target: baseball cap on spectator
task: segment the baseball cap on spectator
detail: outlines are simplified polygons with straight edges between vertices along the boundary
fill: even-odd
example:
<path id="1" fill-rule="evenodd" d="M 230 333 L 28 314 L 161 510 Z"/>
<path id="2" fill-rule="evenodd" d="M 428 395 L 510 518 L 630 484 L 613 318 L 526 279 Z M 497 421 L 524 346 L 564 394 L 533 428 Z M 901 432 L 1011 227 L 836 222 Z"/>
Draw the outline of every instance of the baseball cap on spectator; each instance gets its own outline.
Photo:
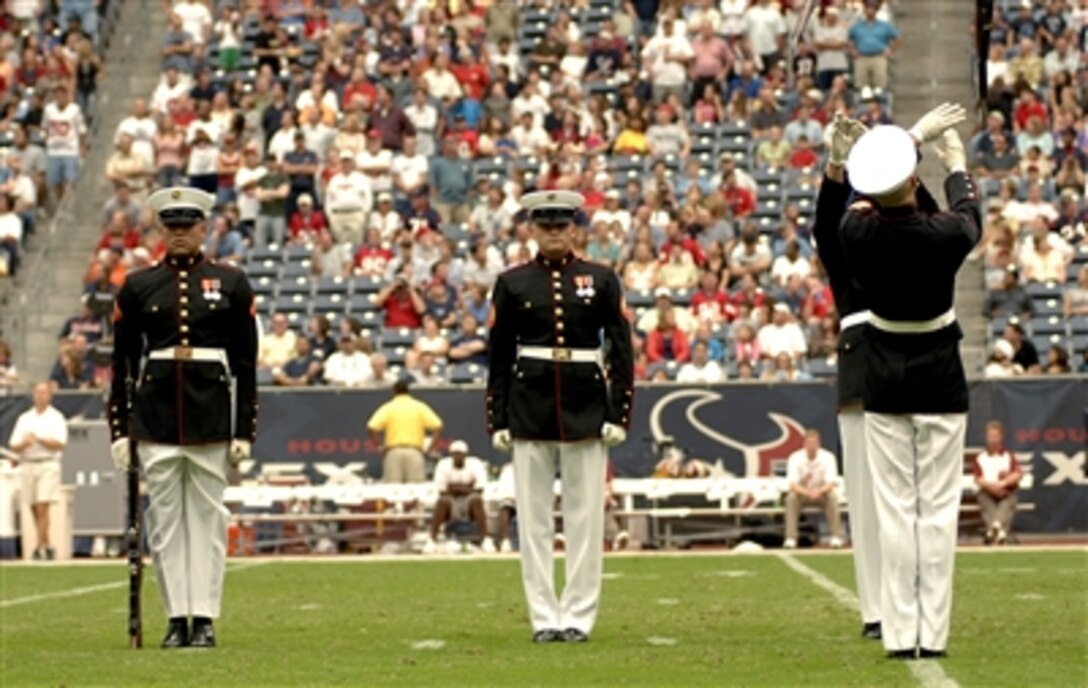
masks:
<path id="1" fill-rule="evenodd" d="M 670 290 L 666 287 L 658 287 L 654 293 L 655 300 L 663 298 L 668 299 L 670 302 L 672 299 L 672 294 Z"/>
<path id="2" fill-rule="evenodd" d="M 339 153 L 339 160 L 354 160 L 355 154 L 351 150 L 347 149 L 342 149 Z"/>
<path id="3" fill-rule="evenodd" d="M 606 199 L 613 200 L 618 200 L 622 197 L 619 191 L 615 189 L 610 189 L 604 194 Z"/>
<path id="4" fill-rule="evenodd" d="M 311 195 L 307 193 L 303 193 L 299 195 L 297 203 L 300 206 L 313 206 L 313 199 Z"/>
<path id="5" fill-rule="evenodd" d="M 774 312 L 790 313 L 790 309 L 788 305 L 784 303 L 776 303 L 773 308 Z"/>
<path id="6" fill-rule="evenodd" d="M 811 88 L 806 91 L 804 95 L 805 98 L 819 103 L 823 101 L 823 92 L 816 88 Z"/>
<path id="7" fill-rule="evenodd" d="M 456 440 L 450 443 L 449 449 L 450 453 L 468 453 L 468 447 L 467 443 L 461 440 Z"/>
<path id="8" fill-rule="evenodd" d="M 377 195 L 376 199 L 378 203 L 385 202 L 390 202 L 393 200 L 391 194 L 387 192 L 381 192 Z"/>

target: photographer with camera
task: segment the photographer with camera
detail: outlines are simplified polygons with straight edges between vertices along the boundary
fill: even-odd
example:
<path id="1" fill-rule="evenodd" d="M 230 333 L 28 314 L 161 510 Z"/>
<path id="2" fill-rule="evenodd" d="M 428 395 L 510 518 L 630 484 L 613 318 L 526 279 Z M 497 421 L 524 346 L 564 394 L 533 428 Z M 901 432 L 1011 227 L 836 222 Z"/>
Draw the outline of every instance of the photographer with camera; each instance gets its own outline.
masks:
<path id="1" fill-rule="evenodd" d="M 384 310 L 384 325 L 388 327 L 417 329 L 421 327 L 421 317 L 427 308 L 422 294 L 419 288 L 411 283 L 411 268 L 410 264 L 401 267 L 394 276 L 393 280 L 379 291 L 375 298 L 375 304 Z"/>

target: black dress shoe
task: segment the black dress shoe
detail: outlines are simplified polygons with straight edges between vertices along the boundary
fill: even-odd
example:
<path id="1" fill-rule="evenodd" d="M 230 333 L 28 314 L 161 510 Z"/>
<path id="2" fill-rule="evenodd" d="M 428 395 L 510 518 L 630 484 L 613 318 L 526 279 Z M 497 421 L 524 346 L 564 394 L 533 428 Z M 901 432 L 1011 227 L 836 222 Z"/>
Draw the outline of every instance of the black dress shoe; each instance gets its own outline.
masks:
<path id="1" fill-rule="evenodd" d="M 194 617 L 193 622 L 192 634 L 190 640 L 189 646 L 196 648 L 212 648 L 216 646 L 215 634 L 212 620 L 207 618 L 198 617 Z"/>
<path id="2" fill-rule="evenodd" d="M 535 643 L 542 643 L 559 642 L 564 639 L 562 632 L 556 629 L 543 629 L 535 632 L 532 637 L 532 641 Z"/>
<path id="3" fill-rule="evenodd" d="M 882 631 L 880 622 L 870 622 L 863 625 L 862 637 L 867 639 L 878 640 L 882 639 Z"/>
<path id="4" fill-rule="evenodd" d="M 933 650 L 925 648 L 920 648 L 918 654 L 920 659 L 938 659 L 947 657 L 947 652 L 944 650 Z"/>
<path id="5" fill-rule="evenodd" d="M 579 643 L 583 643 L 589 640 L 589 635 L 579 629 L 571 628 L 567 628 L 562 633 L 563 640 L 566 642 Z"/>
<path id="6" fill-rule="evenodd" d="M 167 633 L 162 642 L 162 648 L 169 649 L 180 648 L 189 646 L 190 639 L 187 619 L 183 617 L 176 617 L 169 620 Z"/>
<path id="7" fill-rule="evenodd" d="M 915 649 L 906 649 L 902 650 L 893 650 L 887 652 L 887 659 L 906 660 L 913 660 L 917 658 L 917 653 Z"/>

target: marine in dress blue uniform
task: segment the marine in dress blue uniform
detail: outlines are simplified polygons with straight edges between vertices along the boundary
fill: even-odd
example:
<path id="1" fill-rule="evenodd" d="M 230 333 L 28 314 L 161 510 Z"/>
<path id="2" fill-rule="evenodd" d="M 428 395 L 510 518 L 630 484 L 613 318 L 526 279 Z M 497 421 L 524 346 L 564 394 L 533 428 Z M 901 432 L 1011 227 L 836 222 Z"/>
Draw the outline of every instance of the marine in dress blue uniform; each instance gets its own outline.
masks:
<path id="1" fill-rule="evenodd" d="M 633 355 L 621 284 L 614 270 L 576 258 L 571 249 L 576 214 L 583 202 L 580 194 L 562 191 L 528 193 L 521 201 L 529 216 L 540 251 L 535 259 L 500 275 L 494 287 L 489 346 L 489 375 L 486 395 L 488 428 L 497 449 L 513 451 L 523 583 L 536 642 L 586 641 L 596 620 L 601 583 L 605 476 L 608 448 L 625 440 L 633 398 Z M 562 478 L 562 504 L 566 542 L 566 584 L 561 596 L 555 590 L 552 545 L 554 536 L 553 493 L 557 464 Z"/>
<path id="2" fill-rule="evenodd" d="M 256 376 L 257 341 L 253 294 L 246 277 L 237 267 L 205 258 L 201 251 L 214 198 L 200 190 L 180 187 L 160 190 L 147 200 L 165 233 L 167 254 L 160 263 L 128 275 L 116 299 L 113 373 L 109 411 L 114 460 L 122 468 L 129 464 L 129 437 L 134 438 L 150 495 L 148 540 L 164 606 L 170 620 L 164 647 L 215 646 L 213 620 L 219 616 L 226 555 L 227 510 L 222 503 L 229 463 L 247 456 L 255 436 L 257 409 Z"/>

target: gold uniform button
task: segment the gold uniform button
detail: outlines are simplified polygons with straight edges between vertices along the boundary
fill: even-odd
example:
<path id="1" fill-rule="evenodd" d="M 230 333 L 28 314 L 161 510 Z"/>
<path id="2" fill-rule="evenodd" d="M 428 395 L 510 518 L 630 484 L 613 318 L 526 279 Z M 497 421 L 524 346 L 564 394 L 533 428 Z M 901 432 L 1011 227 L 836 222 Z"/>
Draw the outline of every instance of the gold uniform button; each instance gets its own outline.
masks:
<path id="1" fill-rule="evenodd" d="M 180 332 L 184 333 L 188 333 L 189 329 L 189 325 L 182 324 L 180 327 Z"/>
<path id="2" fill-rule="evenodd" d="M 556 324 L 556 328 L 561 331 L 564 329 L 564 324 L 563 322 L 559 322 Z"/>
<path id="3" fill-rule="evenodd" d="M 185 282 L 179 282 L 179 290 L 183 290 L 183 291 L 188 289 L 188 284 Z"/>
<path id="4" fill-rule="evenodd" d="M 557 271 L 553 271 L 551 276 L 555 279 L 559 279 L 561 277 L 561 273 Z"/>
<path id="5" fill-rule="evenodd" d="M 565 339 L 563 336 L 559 336 L 558 338 L 557 336 L 557 344 L 561 345 L 565 344 Z"/>
<path id="6" fill-rule="evenodd" d="M 184 296 L 181 296 L 179 300 L 181 304 L 187 304 L 189 300 L 187 296 L 183 295 Z"/>
<path id="7" fill-rule="evenodd" d="M 181 345 L 184 346 L 188 346 L 189 344 L 189 339 L 187 338 L 182 338 L 181 341 Z"/>
<path id="8" fill-rule="evenodd" d="M 554 312 L 556 316 L 562 316 L 563 314 L 563 309 L 560 307 L 556 307 Z"/>
<path id="9" fill-rule="evenodd" d="M 182 309 L 180 312 L 180 316 L 183 318 L 187 318 L 189 314 L 187 310 L 188 309 Z"/>
<path id="10" fill-rule="evenodd" d="M 179 272 L 179 277 L 183 279 L 188 277 L 188 272 L 184 270 L 180 271 Z"/>

